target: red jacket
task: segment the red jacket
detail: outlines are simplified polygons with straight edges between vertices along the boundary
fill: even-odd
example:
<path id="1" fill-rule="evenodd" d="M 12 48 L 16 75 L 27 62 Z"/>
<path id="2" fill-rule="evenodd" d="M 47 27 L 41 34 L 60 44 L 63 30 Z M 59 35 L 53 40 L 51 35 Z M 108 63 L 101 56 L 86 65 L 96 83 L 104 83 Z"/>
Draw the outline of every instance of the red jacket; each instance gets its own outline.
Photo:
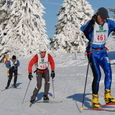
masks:
<path id="1" fill-rule="evenodd" d="M 32 73 L 32 66 L 38 62 L 39 58 L 37 54 L 30 60 L 28 67 L 28 73 Z M 49 54 L 48 55 L 48 61 L 50 65 L 51 69 L 51 70 L 55 70 L 55 65 L 53 57 Z M 43 69 L 42 71 L 38 71 L 40 72 L 44 72 Z"/>

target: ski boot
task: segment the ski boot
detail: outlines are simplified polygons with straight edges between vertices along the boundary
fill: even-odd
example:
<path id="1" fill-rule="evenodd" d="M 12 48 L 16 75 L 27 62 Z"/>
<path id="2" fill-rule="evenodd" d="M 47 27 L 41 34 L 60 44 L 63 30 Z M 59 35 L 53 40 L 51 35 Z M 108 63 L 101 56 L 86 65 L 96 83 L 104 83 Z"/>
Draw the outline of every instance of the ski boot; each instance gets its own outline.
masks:
<path id="1" fill-rule="evenodd" d="M 115 99 L 112 97 L 111 90 L 109 89 L 105 89 L 104 99 L 106 104 L 111 103 L 115 103 Z"/>
<path id="2" fill-rule="evenodd" d="M 34 104 L 35 100 L 36 99 L 31 97 L 30 103 L 29 107 L 30 107 Z"/>
<path id="3" fill-rule="evenodd" d="M 8 89 L 8 86 L 6 86 L 5 89 Z"/>
<path id="4" fill-rule="evenodd" d="M 93 94 L 92 97 L 92 107 L 97 108 L 101 107 L 100 102 L 99 104 L 98 94 Z"/>
<path id="5" fill-rule="evenodd" d="M 31 97 L 30 103 L 34 104 L 33 103 L 35 102 L 35 98 L 32 99 Z"/>
<path id="6" fill-rule="evenodd" d="M 38 92 L 38 89 L 36 87 L 33 92 L 33 95 L 31 97 L 30 103 L 34 103 Z"/>
<path id="7" fill-rule="evenodd" d="M 14 84 L 13 87 L 16 88 L 17 88 L 16 84 Z"/>
<path id="8" fill-rule="evenodd" d="M 34 103 L 36 98 L 34 97 L 36 96 L 31 96 L 30 104 L 29 107 L 31 107 Z"/>
<path id="9" fill-rule="evenodd" d="M 49 101 L 49 97 L 46 95 L 44 95 L 43 98 L 44 102 L 48 103 Z"/>

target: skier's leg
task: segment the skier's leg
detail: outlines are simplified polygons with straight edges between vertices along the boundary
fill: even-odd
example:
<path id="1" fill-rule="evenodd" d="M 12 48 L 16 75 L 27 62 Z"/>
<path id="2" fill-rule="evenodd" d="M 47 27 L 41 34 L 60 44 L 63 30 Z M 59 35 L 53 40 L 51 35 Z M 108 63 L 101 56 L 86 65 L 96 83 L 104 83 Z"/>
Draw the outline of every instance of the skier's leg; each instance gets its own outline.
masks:
<path id="1" fill-rule="evenodd" d="M 105 103 L 108 103 L 115 102 L 115 99 L 112 97 L 111 90 L 112 76 L 112 72 L 111 67 L 108 56 L 106 55 L 107 56 L 103 57 L 103 63 L 101 65 L 103 69 L 105 74 L 105 78 L 104 82 L 105 86 L 105 91 L 104 95 Z"/>
<path id="2" fill-rule="evenodd" d="M 42 84 L 42 73 L 37 73 L 36 77 L 37 83 L 37 87 L 34 89 L 33 94 L 31 97 L 30 103 L 31 102 L 32 104 L 35 100 L 38 93 L 41 88 Z"/>
<path id="3" fill-rule="evenodd" d="M 89 61 L 93 74 L 92 90 L 92 106 L 95 107 L 100 107 L 101 106 L 99 102 L 99 98 L 98 94 L 99 88 L 99 83 L 101 78 L 101 74 L 99 65 L 98 58 L 93 55 L 95 54 L 91 54 L 89 59 L 89 57 L 88 56 Z"/>
<path id="4" fill-rule="evenodd" d="M 14 86 L 16 89 L 17 85 L 16 87 L 17 79 L 17 69 L 14 73 Z"/>
<path id="5" fill-rule="evenodd" d="M 92 53 L 90 56 L 90 59 L 89 58 L 89 57 L 88 57 L 91 68 L 93 73 L 93 77 L 92 88 L 92 93 L 94 94 L 98 94 L 99 88 L 99 83 L 101 78 L 101 74 L 98 60 Z"/>
<path id="6" fill-rule="evenodd" d="M 48 70 L 43 74 L 44 76 L 45 81 L 44 88 L 44 100 L 49 100 L 48 95 L 49 91 L 50 83 L 49 70 Z"/>
<path id="7" fill-rule="evenodd" d="M 105 89 L 111 89 L 112 77 L 112 72 L 111 67 L 108 56 L 104 56 L 102 59 L 101 64 L 101 66 L 105 74 L 104 85 L 105 85 Z"/>
<path id="8" fill-rule="evenodd" d="M 7 85 L 5 88 L 7 89 L 10 85 L 10 83 L 12 79 L 13 74 L 12 70 L 9 70 L 8 80 Z"/>

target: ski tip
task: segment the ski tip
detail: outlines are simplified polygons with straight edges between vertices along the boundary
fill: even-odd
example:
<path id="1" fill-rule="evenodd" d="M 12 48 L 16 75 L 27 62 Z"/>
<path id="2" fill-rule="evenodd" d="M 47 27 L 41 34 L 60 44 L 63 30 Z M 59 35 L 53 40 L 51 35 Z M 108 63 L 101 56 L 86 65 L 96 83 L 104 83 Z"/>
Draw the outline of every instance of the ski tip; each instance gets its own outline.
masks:
<path id="1" fill-rule="evenodd" d="M 84 108 L 82 107 L 80 107 L 80 110 L 84 110 Z"/>

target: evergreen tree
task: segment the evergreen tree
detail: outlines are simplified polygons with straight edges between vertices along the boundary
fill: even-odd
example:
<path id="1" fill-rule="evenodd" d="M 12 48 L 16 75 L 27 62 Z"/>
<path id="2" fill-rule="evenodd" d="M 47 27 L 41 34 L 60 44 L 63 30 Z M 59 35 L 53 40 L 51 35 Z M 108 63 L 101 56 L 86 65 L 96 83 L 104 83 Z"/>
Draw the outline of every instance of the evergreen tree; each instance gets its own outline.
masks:
<path id="1" fill-rule="evenodd" d="M 14 54 L 20 56 L 25 56 L 38 52 L 39 47 L 42 45 L 46 46 L 48 43 L 49 42 L 47 38 L 45 27 L 45 22 L 43 18 L 44 11 L 44 7 L 40 2 L 40 0 L 6 0 L 4 5 L 2 7 L 3 9 L 5 5 L 8 9 L 9 10 L 8 20 L 2 22 L 0 26 L 0 52 L 1 54 L 8 51 L 11 55 Z"/>
<path id="2" fill-rule="evenodd" d="M 51 44 L 52 48 L 58 50 L 56 49 L 64 50 L 68 52 L 75 52 L 75 51 L 79 52 L 84 51 L 85 41 L 83 33 L 80 30 L 81 25 L 85 22 L 90 19 L 93 13 L 93 11 L 91 5 L 85 0 L 64 0 L 63 4 L 61 6 L 60 10 L 58 14 L 58 21 L 55 27 L 56 27 L 56 31 L 54 36 L 52 40 L 51 38 Z"/>
<path id="3" fill-rule="evenodd" d="M 1 44 L 2 40 L 2 31 L 7 24 L 9 19 L 10 8 L 12 1 L 10 0 L 0 0 L 0 58 L 4 57 L 4 54 L 6 54 L 10 51 L 6 50 L 5 49 L 4 44 Z"/>
<path id="4" fill-rule="evenodd" d="M 0 3 L 0 24 L 5 20 L 7 15 L 7 11 L 1 7 L 5 4 L 5 0 L 1 0 Z"/>
<path id="5" fill-rule="evenodd" d="M 115 13 L 115 9 L 111 8 L 108 9 L 114 14 L 112 17 L 115 19 Z M 112 33 L 113 37 L 115 37 L 115 31 Z"/>
<path id="6" fill-rule="evenodd" d="M 108 9 L 114 14 L 113 17 L 114 19 L 115 17 L 115 9 L 111 8 Z"/>

